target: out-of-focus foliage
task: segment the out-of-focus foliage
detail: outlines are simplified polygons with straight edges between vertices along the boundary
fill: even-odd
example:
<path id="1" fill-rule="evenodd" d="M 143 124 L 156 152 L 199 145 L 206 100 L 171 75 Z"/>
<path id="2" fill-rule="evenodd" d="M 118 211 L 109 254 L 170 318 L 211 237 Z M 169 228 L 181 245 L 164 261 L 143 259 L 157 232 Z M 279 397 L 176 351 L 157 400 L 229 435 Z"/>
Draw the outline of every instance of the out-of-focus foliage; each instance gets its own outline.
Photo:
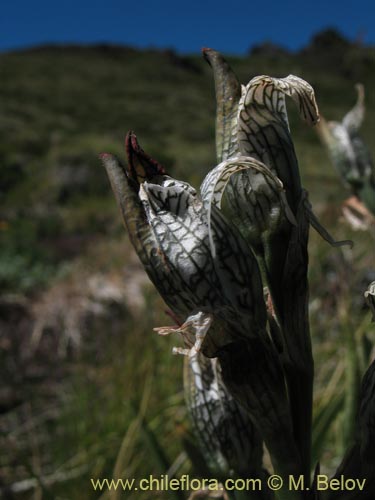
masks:
<path id="1" fill-rule="evenodd" d="M 2 252 L 26 255 L 26 262 L 33 268 L 39 255 L 43 266 L 58 264 L 60 260 L 82 251 L 88 238 L 94 233 L 106 233 L 114 229 L 112 201 L 109 196 L 108 183 L 97 159 L 98 153 L 108 150 L 121 154 L 121 144 L 128 129 L 136 130 L 146 150 L 167 166 L 172 175 L 197 184 L 214 164 L 214 97 L 207 66 L 199 55 L 180 56 L 171 51 L 139 51 L 129 48 L 107 46 L 85 47 L 46 47 L 0 55 L 0 170 L 1 226 Z M 307 48 L 296 54 L 272 50 L 267 46 L 255 48 L 247 58 L 229 58 L 241 81 L 247 81 L 257 73 L 283 77 L 292 72 L 311 82 L 315 90 L 321 112 L 333 118 L 341 116 L 353 102 L 352 85 L 359 80 L 369 89 L 367 99 L 368 112 L 363 129 L 363 137 L 371 145 L 371 130 L 375 120 L 372 110 L 375 67 L 375 50 L 349 42 L 330 30 L 315 37 Z M 304 159 L 303 175 L 312 178 L 309 187 L 313 196 L 316 183 L 323 178 L 332 183 L 332 195 L 340 191 L 333 174 L 325 167 L 329 164 L 313 133 L 299 127 L 295 112 L 290 120 L 298 151 Z M 0 271 L 1 286 L 13 289 L 24 286 L 18 276 L 19 261 L 7 259 L 14 270 L 11 274 Z M 35 287 L 43 284 L 35 268 Z M 28 255 L 35 250 L 38 255 Z"/>
<path id="2" fill-rule="evenodd" d="M 0 483 L 26 488 L 20 498 L 30 498 L 30 490 L 21 480 L 28 479 L 45 496 L 75 499 L 98 498 L 89 482 L 89 477 L 139 477 L 165 473 L 167 465 L 196 476 L 202 472 L 187 426 L 182 393 L 181 360 L 170 355 L 170 347 L 153 336 L 152 326 L 171 323 L 137 262 L 123 231 L 105 173 L 97 156 L 107 150 L 124 157 L 121 145 L 129 128 L 136 131 L 146 151 L 166 166 L 171 174 L 198 187 L 206 172 L 216 164 L 214 143 L 215 101 L 211 70 L 199 54 L 180 56 L 171 51 L 144 51 L 112 46 L 72 47 L 46 47 L 0 55 L 0 378 Z M 328 426 L 343 407 L 343 391 L 345 350 L 342 339 L 352 333 L 361 338 L 367 353 L 374 343 L 374 331 L 368 330 L 364 315 L 363 293 L 375 276 L 368 270 L 375 267 L 368 245 L 374 245 L 366 233 L 357 234 L 344 224 L 338 224 L 341 204 L 346 195 L 314 131 L 300 126 L 298 117 L 291 107 L 289 118 L 304 183 L 315 210 L 337 239 L 354 239 L 354 251 L 331 249 L 312 232 L 310 244 L 310 296 L 311 322 L 318 376 L 315 396 L 317 429 L 316 446 L 333 471 L 343 447 L 338 426 Z M 361 80 L 367 90 L 367 112 L 361 135 L 374 153 L 372 138 L 375 125 L 375 49 L 350 42 L 329 30 L 316 36 L 304 50 L 294 54 L 267 44 L 252 50 L 248 56 L 227 58 L 242 82 L 262 73 L 283 78 L 292 72 L 313 85 L 321 113 L 339 120 L 354 103 L 352 85 Z M 128 499 L 147 500 L 149 493 L 135 493 Z M 329 414 L 323 412 L 327 401 L 332 401 Z"/>

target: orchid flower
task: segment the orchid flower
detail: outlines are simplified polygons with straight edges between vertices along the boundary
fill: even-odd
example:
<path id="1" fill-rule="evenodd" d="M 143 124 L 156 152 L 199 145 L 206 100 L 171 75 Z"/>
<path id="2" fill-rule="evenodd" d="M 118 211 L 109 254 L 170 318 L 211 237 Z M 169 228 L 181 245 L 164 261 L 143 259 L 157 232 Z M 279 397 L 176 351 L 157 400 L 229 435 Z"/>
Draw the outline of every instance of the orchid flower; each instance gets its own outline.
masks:
<path id="1" fill-rule="evenodd" d="M 320 118 L 312 87 L 302 79 L 293 75 L 281 79 L 264 76 L 254 77 L 246 86 L 242 86 L 224 58 L 213 49 L 204 49 L 204 55 L 213 69 L 216 87 L 217 114 L 216 127 L 217 158 L 220 163 L 206 177 L 202 184 L 201 195 L 208 212 L 211 204 L 221 209 L 240 231 L 256 255 L 270 290 L 278 314 L 283 316 L 282 297 L 286 294 L 281 284 L 287 272 L 286 266 L 290 244 L 297 229 L 296 216 L 303 210 L 306 218 L 320 233 L 323 237 L 333 245 L 349 243 L 345 242 L 336 243 L 318 221 L 312 211 L 305 192 L 301 185 L 298 163 L 290 133 L 285 97 L 290 97 L 297 105 L 302 119 L 310 125 L 316 124 Z"/>
<path id="2" fill-rule="evenodd" d="M 178 329 L 168 327 L 157 329 L 162 334 L 181 332 L 187 344 L 187 351 L 175 350 L 184 353 L 201 351 L 209 357 L 216 356 L 219 349 L 235 339 L 251 336 L 265 335 L 266 313 L 263 297 L 263 287 L 256 259 L 236 228 L 228 224 L 217 207 L 212 207 L 209 224 L 206 210 L 195 190 L 188 184 L 169 177 L 162 166 L 145 154 L 138 144 L 134 134 L 129 132 L 126 142 L 128 165 L 125 169 L 115 157 L 106 154 L 102 156 L 132 242 L 150 278 L 174 314 L 186 320 L 183 326 Z M 209 243 L 210 236 L 215 243 L 216 255 L 212 255 Z"/>
<path id="3" fill-rule="evenodd" d="M 262 438 L 248 414 L 237 402 L 225 387 L 222 378 L 220 365 L 217 358 L 209 359 L 197 353 L 185 360 L 184 379 L 185 393 L 187 405 L 199 446 L 208 466 L 213 473 L 220 477 L 236 474 L 245 477 L 251 475 L 257 478 L 262 469 Z"/>
<path id="4" fill-rule="evenodd" d="M 251 247 L 257 257 L 265 283 L 269 288 L 272 299 L 272 310 L 275 314 L 280 331 L 276 335 L 276 345 L 281 339 L 284 364 L 283 369 L 287 380 L 295 437 L 297 441 L 305 475 L 309 476 L 310 446 L 308 430 L 311 426 L 313 367 L 307 308 L 308 304 L 307 268 L 308 264 L 307 246 L 310 223 L 332 244 L 336 244 L 315 217 L 301 184 L 298 164 L 290 132 L 285 100 L 286 95 L 296 102 L 302 119 L 312 126 L 320 119 L 312 87 L 305 81 L 293 75 L 280 79 L 263 76 L 253 78 L 246 86 L 242 86 L 228 64 L 220 54 L 210 49 L 204 49 L 204 55 L 212 67 L 215 80 L 217 109 L 216 122 L 216 146 L 218 165 L 208 174 L 201 187 L 201 196 L 209 214 L 211 205 L 220 209 L 239 230 Z M 233 393 L 239 382 L 229 356 L 223 364 L 224 381 Z M 242 390 L 237 396 L 245 405 L 247 393 L 251 392 L 249 384 L 248 391 Z M 245 379 L 250 382 L 252 376 L 249 372 Z M 270 380 L 275 378 L 270 372 Z"/>
<path id="5" fill-rule="evenodd" d="M 207 174 L 198 193 L 190 184 L 171 178 L 162 166 L 143 151 L 131 131 L 126 138 L 127 165 L 123 166 L 117 158 L 107 154 L 102 157 L 132 243 L 150 278 L 177 320 L 179 325 L 155 328 L 160 335 L 180 334 L 185 346 L 174 348 L 174 352 L 186 355 L 185 387 L 188 406 L 207 462 L 219 476 L 231 470 L 236 474 L 248 474 L 250 465 L 259 473 L 261 468 L 261 443 L 265 442 L 275 471 L 283 476 L 303 474 L 308 483 L 310 479 L 310 466 L 313 366 L 308 317 L 307 245 L 310 223 L 332 244 L 339 244 L 321 226 L 311 210 L 306 191 L 301 186 L 299 168 L 289 127 L 285 96 L 290 97 L 297 105 L 302 119 L 312 126 L 318 122 L 319 115 L 312 86 L 292 74 L 285 78 L 255 77 L 246 86 L 242 86 L 224 58 L 212 49 L 204 49 L 204 55 L 214 70 L 217 106 L 216 125 L 216 146 L 218 165 Z M 301 494 L 284 490 L 279 493 L 279 499 L 300 500 Z M 270 297 L 266 305 L 264 292 Z"/>
<path id="6" fill-rule="evenodd" d="M 362 84 L 356 84 L 357 96 L 357 101 L 354 107 L 346 114 L 341 122 L 331 121 L 326 121 L 322 118 L 318 131 L 322 141 L 326 147 L 331 160 L 343 181 L 350 189 L 352 193 L 362 201 L 370 212 L 375 215 L 375 167 L 370 152 L 359 133 L 361 127 L 365 116 L 365 106 L 364 102 L 365 96 L 364 88 Z"/>
<path id="7" fill-rule="evenodd" d="M 263 293 L 263 285 L 257 261 L 251 250 L 235 226 L 229 224 L 224 216 L 216 206 L 209 204 L 209 214 L 204 203 L 190 185 L 169 177 L 162 166 L 147 155 L 139 146 L 133 133 L 129 133 L 126 142 L 128 164 L 125 168 L 116 158 L 107 154 L 101 156 L 107 171 L 133 245 L 153 283 L 180 323 L 179 327 L 163 327 L 154 329 L 161 335 L 180 333 L 184 340 L 185 348 L 175 348 L 174 352 L 187 355 L 193 367 L 197 354 L 212 358 L 217 357 L 226 367 L 225 384 L 229 385 L 233 368 L 227 360 L 227 353 L 239 349 L 247 353 L 247 343 L 251 341 L 258 353 L 258 360 L 262 360 L 263 370 L 268 392 L 264 394 L 263 386 L 256 382 L 243 385 L 247 389 L 253 386 L 250 403 L 248 395 L 236 396 L 237 401 L 259 422 L 259 431 L 278 467 L 292 473 L 300 470 L 298 451 L 294 442 L 291 413 L 279 354 L 270 340 L 267 328 L 267 316 Z M 271 387 L 274 380 L 278 380 L 277 387 Z M 211 249 L 210 241 L 214 245 L 215 253 Z M 285 464 L 280 458 L 282 454 L 285 459 Z M 225 418 L 225 411 L 220 418 Z"/>

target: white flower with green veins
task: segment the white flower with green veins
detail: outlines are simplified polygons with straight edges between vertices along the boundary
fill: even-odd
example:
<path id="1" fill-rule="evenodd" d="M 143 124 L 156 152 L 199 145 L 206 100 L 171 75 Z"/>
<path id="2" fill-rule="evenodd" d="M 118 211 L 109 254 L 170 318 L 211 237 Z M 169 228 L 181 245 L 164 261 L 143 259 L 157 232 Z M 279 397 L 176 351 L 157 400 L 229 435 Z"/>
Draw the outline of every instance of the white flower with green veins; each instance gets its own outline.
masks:
<path id="1" fill-rule="evenodd" d="M 236 339 L 252 336 L 265 335 L 266 313 L 263 297 L 263 287 L 257 262 L 252 252 L 236 228 L 228 224 L 225 218 L 216 207 L 211 207 L 209 222 L 206 208 L 191 185 L 168 177 L 163 168 L 143 152 L 136 141 L 134 134 L 130 134 L 127 139 L 128 167 L 124 167 L 112 156 L 104 154 L 103 159 L 133 244 L 151 279 L 168 305 L 179 318 L 184 319 L 189 327 L 179 331 L 185 335 L 188 351 L 193 347 L 190 332 L 195 331 L 196 338 L 194 352 L 201 349 L 209 357 L 215 356 L 220 348 Z M 212 255 L 209 238 L 214 242 L 216 253 Z M 160 333 L 173 332 L 174 328 L 161 329 Z"/>
<path id="2" fill-rule="evenodd" d="M 369 150 L 362 138 L 359 132 L 365 116 L 365 106 L 364 102 L 365 94 L 363 84 L 356 84 L 357 96 L 357 101 L 353 108 L 346 114 L 341 122 L 333 121 L 326 121 L 323 117 L 319 125 L 318 130 L 321 139 L 326 148 L 332 162 L 345 184 L 349 187 L 353 194 L 359 198 L 374 215 L 375 213 L 375 167 Z"/>
<path id="3" fill-rule="evenodd" d="M 217 358 L 209 359 L 197 352 L 194 356 L 186 358 L 184 368 L 184 382 L 186 402 L 200 449 L 211 471 L 219 477 L 228 477 L 228 475 L 236 474 L 245 477 L 250 475 L 254 477 L 262 477 L 262 463 L 263 447 L 260 435 L 246 411 L 240 406 L 226 388 L 222 379 L 220 365 Z"/>

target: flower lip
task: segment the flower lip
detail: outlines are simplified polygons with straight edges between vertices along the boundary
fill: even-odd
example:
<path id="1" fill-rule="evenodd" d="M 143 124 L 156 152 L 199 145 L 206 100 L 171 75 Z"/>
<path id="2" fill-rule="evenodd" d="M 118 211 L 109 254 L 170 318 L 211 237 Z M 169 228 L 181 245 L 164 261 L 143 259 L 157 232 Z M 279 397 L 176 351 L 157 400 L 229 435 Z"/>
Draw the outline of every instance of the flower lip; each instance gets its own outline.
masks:
<path id="1" fill-rule="evenodd" d="M 129 131 L 126 136 L 125 143 L 125 147 L 128 160 L 127 175 L 134 180 L 139 188 L 140 184 L 147 180 L 150 180 L 156 176 L 161 175 L 166 175 L 166 171 L 162 165 L 145 153 L 139 144 L 136 136 L 133 131 Z"/>
<path id="2" fill-rule="evenodd" d="M 202 204 L 196 199 L 196 191 L 183 183 L 165 183 L 162 185 L 150 183 L 146 181 L 140 186 L 139 197 L 141 201 L 148 204 L 155 214 L 161 212 L 169 212 L 174 214 L 179 217 L 183 217 L 192 205 L 194 204 L 196 208 Z"/>

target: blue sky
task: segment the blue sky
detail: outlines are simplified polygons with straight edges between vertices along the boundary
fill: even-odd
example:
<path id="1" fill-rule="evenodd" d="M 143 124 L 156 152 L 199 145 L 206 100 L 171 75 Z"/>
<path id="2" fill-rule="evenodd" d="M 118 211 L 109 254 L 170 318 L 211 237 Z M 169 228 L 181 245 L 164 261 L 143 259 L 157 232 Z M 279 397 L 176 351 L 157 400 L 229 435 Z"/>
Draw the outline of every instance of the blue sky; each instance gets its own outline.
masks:
<path id="1" fill-rule="evenodd" d="M 180 52 L 197 52 L 205 45 L 227 53 L 245 54 L 249 47 L 266 40 L 271 41 L 292 49 L 297 49 L 307 44 L 312 34 L 328 26 L 334 26 L 351 39 L 361 36 L 365 42 L 375 44 L 375 31 L 373 27 L 375 16 L 375 2 L 371 0 L 331 0 L 302 1 L 246 0 L 229 1 L 200 0 L 181 1 L 163 0 L 156 1 L 146 0 L 104 0 L 100 2 L 83 0 L 3 0 L 0 12 L 0 51 L 49 43 L 114 43 L 145 47 L 173 48 Z"/>

